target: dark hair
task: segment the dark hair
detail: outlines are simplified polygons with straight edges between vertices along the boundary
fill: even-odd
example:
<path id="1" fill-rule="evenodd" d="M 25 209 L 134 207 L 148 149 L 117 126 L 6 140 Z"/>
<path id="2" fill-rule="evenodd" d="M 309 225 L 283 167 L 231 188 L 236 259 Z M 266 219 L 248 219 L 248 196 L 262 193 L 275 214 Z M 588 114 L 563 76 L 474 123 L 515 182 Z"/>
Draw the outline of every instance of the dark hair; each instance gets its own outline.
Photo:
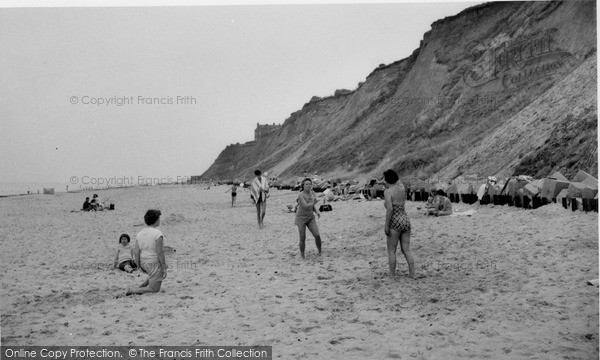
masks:
<path id="1" fill-rule="evenodd" d="M 131 242 L 130 237 L 128 234 L 124 233 L 120 235 L 119 238 L 119 244 L 121 239 L 121 238 L 125 237 L 127 240 L 129 244 L 130 240 Z"/>
<path id="2" fill-rule="evenodd" d="M 160 210 L 156 210 L 152 209 L 147 211 L 144 217 L 144 222 L 145 220 L 146 225 L 150 226 L 156 223 L 156 222 L 159 218 L 161 216 L 161 212 Z"/>
<path id="3" fill-rule="evenodd" d="M 94 194 L 93 197 L 96 198 L 99 196 L 96 194 Z"/>
<path id="4" fill-rule="evenodd" d="M 445 192 L 441 189 L 438 189 L 436 192 L 437 195 L 445 196 Z"/>
<path id="5" fill-rule="evenodd" d="M 258 170 L 258 169 L 254 171 L 254 173 L 256 176 L 260 176 L 262 174 L 261 170 Z"/>
<path id="6" fill-rule="evenodd" d="M 86 200 L 89 200 L 89 197 L 86 197 Z"/>
<path id="7" fill-rule="evenodd" d="M 398 175 L 397 174 L 394 170 L 390 169 L 383 173 L 385 181 L 389 184 L 395 184 L 399 179 Z"/>
<path id="8" fill-rule="evenodd" d="M 301 185 L 301 191 L 304 191 L 304 184 L 306 181 L 310 181 L 312 185 L 313 183 L 312 179 L 308 178 L 306 178 L 302 180 Z"/>

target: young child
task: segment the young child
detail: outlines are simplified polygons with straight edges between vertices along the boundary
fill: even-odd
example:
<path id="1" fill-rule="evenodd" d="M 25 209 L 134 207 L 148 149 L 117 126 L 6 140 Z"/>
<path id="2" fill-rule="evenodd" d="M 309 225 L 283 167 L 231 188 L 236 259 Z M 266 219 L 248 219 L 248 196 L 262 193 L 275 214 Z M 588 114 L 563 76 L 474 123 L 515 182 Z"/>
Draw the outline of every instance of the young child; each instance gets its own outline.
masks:
<path id="1" fill-rule="evenodd" d="M 130 242 L 130 238 L 128 234 L 122 234 L 119 239 L 120 244 L 117 249 L 114 262 L 114 268 L 118 268 L 123 271 L 130 273 L 136 268 L 136 266 L 133 260 L 134 259 L 133 252 L 134 246 Z"/>

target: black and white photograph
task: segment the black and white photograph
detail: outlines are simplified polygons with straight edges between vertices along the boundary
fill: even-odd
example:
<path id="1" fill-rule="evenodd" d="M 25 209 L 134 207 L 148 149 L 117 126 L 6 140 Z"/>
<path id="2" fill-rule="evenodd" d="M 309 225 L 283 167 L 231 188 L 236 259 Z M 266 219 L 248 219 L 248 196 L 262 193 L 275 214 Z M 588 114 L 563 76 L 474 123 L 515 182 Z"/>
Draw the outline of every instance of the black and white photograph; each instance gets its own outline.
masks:
<path id="1" fill-rule="evenodd" d="M 599 359 L 598 132 L 597 1 L 254 1 L 226 0 L 27 1 L 0 0 L 0 345 L 1 359 L 440 359 Z"/>

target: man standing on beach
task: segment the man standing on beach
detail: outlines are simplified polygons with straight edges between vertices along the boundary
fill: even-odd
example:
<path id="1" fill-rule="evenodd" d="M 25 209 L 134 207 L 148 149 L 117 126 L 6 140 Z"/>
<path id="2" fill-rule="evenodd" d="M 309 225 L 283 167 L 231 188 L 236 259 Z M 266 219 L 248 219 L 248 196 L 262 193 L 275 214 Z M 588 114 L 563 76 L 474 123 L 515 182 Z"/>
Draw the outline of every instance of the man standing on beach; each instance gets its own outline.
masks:
<path id="1" fill-rule="evenodd" d="M 266 202 L 268 195 L 269 191 L 269 187 L 268 180 L 262 176 L 262 172 L 260 170 L 256 170 L 254 173 L 256 177 L 253 180 L 251 187 L 251 197 L 253 202 L 256 206 L 258 224 L 260 229 L 264 228 L 263 222 L 266 211 Z"/>

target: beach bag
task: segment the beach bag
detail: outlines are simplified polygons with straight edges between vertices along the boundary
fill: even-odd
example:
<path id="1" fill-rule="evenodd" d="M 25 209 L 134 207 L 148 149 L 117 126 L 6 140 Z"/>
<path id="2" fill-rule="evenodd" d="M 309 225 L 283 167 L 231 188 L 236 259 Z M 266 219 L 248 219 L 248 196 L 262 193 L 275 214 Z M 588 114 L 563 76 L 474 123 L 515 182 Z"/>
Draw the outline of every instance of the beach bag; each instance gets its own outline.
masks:
<path id="1" fill-rule="evenodd" d="M 320 212 L 323 212 L 332 211 L 332 206 L 328 204 L 324 204 L 326 205 L 321 205 L 319 209 Z"/>

